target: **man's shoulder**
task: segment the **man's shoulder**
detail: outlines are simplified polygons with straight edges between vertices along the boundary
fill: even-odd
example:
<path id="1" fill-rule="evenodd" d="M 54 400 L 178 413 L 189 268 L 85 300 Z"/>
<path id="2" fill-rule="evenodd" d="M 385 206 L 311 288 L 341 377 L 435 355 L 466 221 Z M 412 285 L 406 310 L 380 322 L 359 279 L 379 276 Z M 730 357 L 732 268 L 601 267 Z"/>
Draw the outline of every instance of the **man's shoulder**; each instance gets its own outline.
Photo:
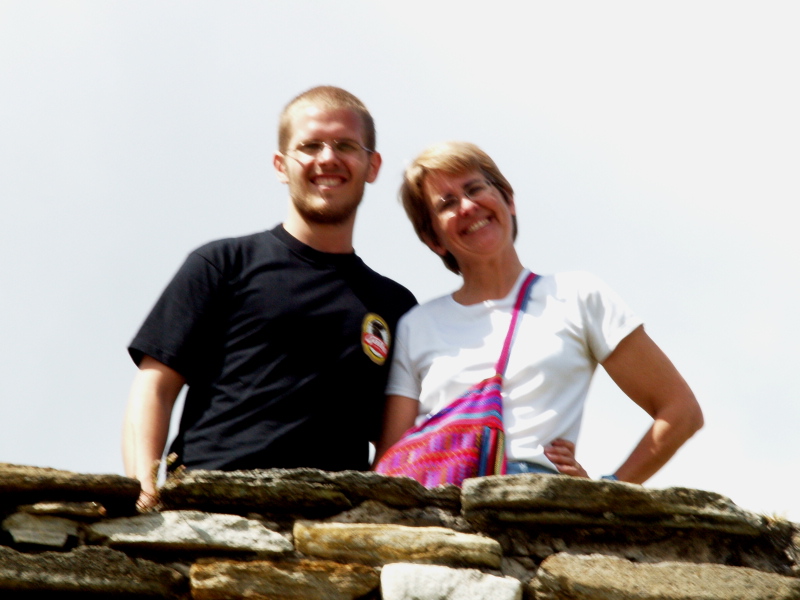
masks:
<path id="1" fill-rule="evenodd" d="M 408 308 L 417 304 L 417 299 L 410 290 L 400 283 L 385 275 L 379 273 L 361 261 L 360 264 L 362 277 L 370 282 L 370 284 L 384 296 L 392 298 L 400 304 L 404 304 Z"/>
<path id="2" fill-rule="evenodd" d="M 199 258 L 219 268 L 242 263 L 275 251 L 280 245 L 269 230 L 240 236 L 221 238 L 204 243 L 190 252 L 190 259 L 194 257 Z"/>
<path id="3" fill-rule="evenodd" d="M 366 269 L 370 276 L 377 284 L 404 294 L 411 295 L 411 292 L 405 286 L 393 279 L 385 275 L 379 273 L 365 265 Z"/>
<path id="4" fill-rule="evenodd" d="M 220 238 L 205 243 L 195 248 L 193 252 L 206 256 L 229 252 L 235 252 L 252 248 L 257 248 L 271 245 L 277 243 L 270 230 L 258 232 L 240 236 Z"/>

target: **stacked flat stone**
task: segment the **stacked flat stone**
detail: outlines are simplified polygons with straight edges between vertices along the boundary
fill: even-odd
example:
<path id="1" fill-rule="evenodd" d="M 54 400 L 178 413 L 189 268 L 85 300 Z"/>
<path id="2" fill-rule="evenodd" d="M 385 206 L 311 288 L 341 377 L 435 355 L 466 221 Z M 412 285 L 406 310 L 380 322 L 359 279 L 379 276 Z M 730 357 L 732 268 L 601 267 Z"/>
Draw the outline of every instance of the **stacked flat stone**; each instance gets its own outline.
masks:
<path id="1" fill-rule="evenodd" d="M 137 514 L 138 482 L 115 475 L 87 475 L 42 468 L 0 464 L 0 599 L 37 591 L 46 597 L 76 597 L 83 593 L 106 597 L 197 599 L 278 598 L 419 600 L 621 599 L 660 600 L 800 599 L 800 529 L 795 523 L 748 513 L 717 493 L 681 488 L 658 490 L 622 483 L 530 474 L 467 480 L 462 490 L 451 486 L 428 490 L 411 480 L 357 472 L 329 473 L 310 469 L 233 472 L 188 471 L 164 483 L 157 510 Z"/>

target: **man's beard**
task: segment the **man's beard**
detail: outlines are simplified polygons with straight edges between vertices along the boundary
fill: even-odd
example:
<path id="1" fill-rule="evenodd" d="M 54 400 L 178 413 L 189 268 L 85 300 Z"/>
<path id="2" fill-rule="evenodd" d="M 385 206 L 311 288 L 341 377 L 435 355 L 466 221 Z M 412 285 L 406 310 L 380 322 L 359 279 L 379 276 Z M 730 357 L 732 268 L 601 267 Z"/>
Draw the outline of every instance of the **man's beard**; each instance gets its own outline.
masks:
<path id="1" fill-rule="evenodd" d="M 304 190 L 300 193 L 291 193 L 291 200 L 298 214 L 305 220 L 312 223 L 330 225 L 336 225 L 346 222 L 352 218 L 361 202 L 363 195 L 363 187 L 351 197 L 345 200 L 339 200 L 335 204 L 319 201 L 316 195 L 310 202 L 308 190 Z"/>

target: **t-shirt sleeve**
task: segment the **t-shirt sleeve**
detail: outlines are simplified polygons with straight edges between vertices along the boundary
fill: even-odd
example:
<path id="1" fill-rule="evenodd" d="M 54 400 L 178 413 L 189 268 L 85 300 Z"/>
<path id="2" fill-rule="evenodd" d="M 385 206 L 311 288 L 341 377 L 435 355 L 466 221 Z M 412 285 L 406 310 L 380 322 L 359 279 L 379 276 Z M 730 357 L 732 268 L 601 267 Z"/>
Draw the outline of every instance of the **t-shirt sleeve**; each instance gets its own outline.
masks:
<path id="1" fill-rule="evenodd" d="M 590 351 L 596 360 L 601 363 L 611 354 L 620 342 L 637 328 L 643 324 L 642 320 L 637 316 L 621 297 L 604 282 L 595 276 L 583 273 L 583 280 L 579 294 L 579 299 L 583 313 L 588 346 Z"/>
<path id="2" fill-rule="evenodd" d="M 138 366 L 144 355 L 148 355 L 176 370 L 190 382 L 198 376 L 208 361 L 207 351 L 209 341 L 215 334 L 215 314 L 221 299 L 222 275 L 218 267 L 196 250 L 191 253 L 162 293 L 128 348 L 131 357 Z"/>
<path id="3" fill-rule="evenodd" d="M 421 391 L 419 377 L 415 374 L 409 351 L 410 317 L 413 311 L 400 318 L 397 328 L 397 332 L 392 360 L 390 368 L 386 390 L 386 395 L 397 395 L 416 399 L 420 399 Z"/>

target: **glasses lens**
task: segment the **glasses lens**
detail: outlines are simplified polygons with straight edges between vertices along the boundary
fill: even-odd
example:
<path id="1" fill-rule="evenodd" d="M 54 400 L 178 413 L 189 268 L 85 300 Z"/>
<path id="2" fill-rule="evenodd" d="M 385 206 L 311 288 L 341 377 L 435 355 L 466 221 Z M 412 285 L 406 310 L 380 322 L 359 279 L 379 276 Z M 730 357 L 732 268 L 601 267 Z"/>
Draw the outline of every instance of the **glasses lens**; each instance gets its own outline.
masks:
<path id="1" fill-rule="evenodd" d="M 469 198 L 472 199 L 480 197 L 486 193 L 489 189 L 489 184 L 485 180 L 473 182 L 464 189 L 464 195 Z"/>
<path id="2" fill-rule="evenodd" d="M 333 148 L 336 153 L 340 155 L 353 155 L 357 154 L 361 152 L 362 148 L 357 142 L 350 140 L 335 140 L 333 143 Z"/>
<path id="3" fill-rule="evenodd" d="M 358 156 L 369 151 L 359 143 L 353 140 L 333 140 L 332 142 L 312 141 L 300 143 L 295 149 L 297 153 L 310 158 L 316 158 L 323 152 L 326 147 L 330 148 L 334 154 L 341 158 Z"/>

